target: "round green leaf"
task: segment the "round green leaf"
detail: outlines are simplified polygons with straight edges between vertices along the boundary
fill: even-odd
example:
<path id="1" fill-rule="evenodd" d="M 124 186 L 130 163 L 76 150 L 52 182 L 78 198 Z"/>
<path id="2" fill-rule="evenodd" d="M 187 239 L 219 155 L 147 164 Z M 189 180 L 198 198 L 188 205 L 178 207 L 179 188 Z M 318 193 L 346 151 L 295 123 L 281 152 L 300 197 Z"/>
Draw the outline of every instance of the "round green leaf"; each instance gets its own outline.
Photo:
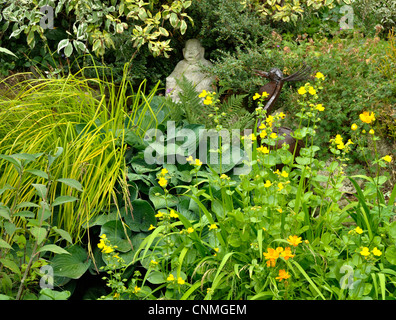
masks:
<path id="1" fill-rule="evenodd" d="M 130 230 L 122 225 L 122 221 L 118 220 L 112 220 L 102 225 L 100 234 L 106 234 L 107 238 L 113 246 L 117 246 L 117 251 L 123 252 L 127 252 L 132 249 L 131 240 L 131 234 Z"/>
<path id="2" fill-rule="evenodd" d="M 125 210 L 123 207 L 123 216 L 125 217 L 125 221 L 132 231 L 137 232 L 144 231 L 148 231 L 150 225 L 156 226 L 155 212 L 151 205 L 145 200 L 138 199 L 133 201 L 132 200 L 132 205 L 133 209 L 132 213 L 128 213 L 128 216 L 125 212 Z"/>
<path id="3" fill-rule="evenodd" d="M 91 263 L 91 261 L 88 257 L 87 253 L 84 249 L 76 245 L 66 249 L 69 254 L 59 254 L 54 257 L 51 262 L 54 272 L 54 276 L 59 277 L 65 277 L 73 279 L 79 279 L 88 269 Z"/>
<path id="4" fill-rule="evenodd" d="M 164 196 L 164 191 L 161 187 L 157 186 L 154 187 L 150 188 L 149 192 L 149 196 L 150 202 L 151 200 L 153 204 L 155 209 L 157 209 L 176 206 L 179 202 L 177 198 L 175 196 L 168 194 L 167 197 L 166 202 Z"/>

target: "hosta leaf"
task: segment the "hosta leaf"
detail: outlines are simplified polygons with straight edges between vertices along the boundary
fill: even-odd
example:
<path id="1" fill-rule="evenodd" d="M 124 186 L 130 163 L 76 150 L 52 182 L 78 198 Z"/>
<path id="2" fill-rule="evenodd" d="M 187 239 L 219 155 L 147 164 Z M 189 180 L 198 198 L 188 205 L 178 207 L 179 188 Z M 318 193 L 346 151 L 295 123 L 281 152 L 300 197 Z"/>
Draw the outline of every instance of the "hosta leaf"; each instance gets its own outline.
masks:
<path id="1" fill-rule="evenodd" d="M 81 247 L 76 245 L 69 248 L 65 249 L 70 254 L 59 254 L 54 257 L 51 262 L 54 271 L 54 275 L 60 277 L 65 277 L 73 279 L 79 279 L 88 269 L 92 261 L 88 257 L 87 252 Z"/>

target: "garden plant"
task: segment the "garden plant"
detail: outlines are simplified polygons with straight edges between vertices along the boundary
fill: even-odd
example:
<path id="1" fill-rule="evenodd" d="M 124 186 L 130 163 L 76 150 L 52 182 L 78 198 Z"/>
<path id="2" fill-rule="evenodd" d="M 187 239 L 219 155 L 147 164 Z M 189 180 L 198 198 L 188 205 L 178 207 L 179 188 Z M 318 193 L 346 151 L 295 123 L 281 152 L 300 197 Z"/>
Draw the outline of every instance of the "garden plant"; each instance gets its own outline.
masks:
<path id="1" fill-rule="evenodd" d="M 396 9 L 391 1 L 217 1 L 95 1 L 26 1 L 25 7 L 10 0 L 0 4 L 0 63 L 0 166 L 0 300 L 394 300 L 396 296 L 396 169 L 395 164 L 396 126 L 396 46 L 392 14 Z M 193 84 L 182 79 L 180 102 L 173 102 L 165 93 L 165 80 L 173 68 L 183 43 L 190 38 L 200 38 L 213 65 L 201 68 L 216 79 L 212 90 L 196 91 Z M 271 115 L 265 109 L 268 93 L 258 91 L 266 82 L 253 71 L 279 68 L 286 77 L 299 69 L 304 61 L 313 70 L 306 80 L 286 83 Z M 277 128 L 288 126 L 302 149 L 289 150 Z M 355 27 L 346 31 L 338 25 L 346 6 L 354 11 Z M 53 7 L 54 28 L 42 28 L 42 19 Z"/>

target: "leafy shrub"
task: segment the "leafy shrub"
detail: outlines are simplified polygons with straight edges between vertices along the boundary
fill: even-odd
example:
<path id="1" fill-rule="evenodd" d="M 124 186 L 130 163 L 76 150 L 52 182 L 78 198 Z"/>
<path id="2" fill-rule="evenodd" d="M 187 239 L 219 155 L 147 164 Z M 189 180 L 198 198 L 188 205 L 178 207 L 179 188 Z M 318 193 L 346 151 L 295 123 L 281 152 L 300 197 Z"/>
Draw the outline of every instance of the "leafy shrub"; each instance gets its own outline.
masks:
<path id="1" fill-rule="evenodd" d="M 130 179 L 139 184 L 138 190 L 147 196 L 154 207 L 156 221 L 151 221 L 151 210 L 145 227 L 149 233 L 133 246 L 132 255 L 124 255 L 122 246 L 119 251 L 115 246 L 121 243 L 118 231 L 106 232 L 103 224 L 97 245 L 106 264 L 102 270 L 107 273 L 105 278 L 110 289 L 102 299 L 254 299 L 380 299 L 393 298 L 394 292 L 393 282 L 396 275 L 394 241 L 395 224 L 391 219 L 396 192 L 394 187 L 388 202 L 379 195 L 386 177 L 348 176 L 343 172 L 353 144 L 339 135 L 326 144 L 335 157 L 329 166 L 315 158 L 319 148 L 311 142 L 316 134 L 312 127 L 300 126 L 294 135 L 307 143 L 296 159 L 286 148 L 272 149 L 275 141 L 284 138 L 272 134 L 272 128 L 279 126 L 282 116 L 268 117 L 261 132 L 245 137 L 253 142 L 251 172 L 244 175 L 233 175 L 233 167 L 225 166 L 218 172 L 213 165 L 188 156 L 188 163 L 144 165 L 137 154 L 131 161 Z M 299 102 L 302 109 L 298 116 L 301 120 L 310 120 L 311 125 L 320 124 L 320 116 L 324 111 L 320 98 L 325 89 L 320 89 L 321 84 L 310 83 L 299 89 Z M 344 207 L 338 205 L 343 193 L 339 187 L 346 178 L 352 180 L 357 190 L 356 197 Z M 372 125 L 372 114 L 361 114 L 359 125 Z M 392 157 L 377 157 L 373 165 L 387 166 Z M 262 134 L 265 145 L 255 146 L 256 135 Z M 363 191 L 354 179 L 364 179 L 368 181 Z M 274 168 L 281 162 L 284 166 L 281 171 Z M 328 176 L 320 174 L 321 169 L 328 172 Z M 129 267 L 138 267 L 138 270 L 127 271 Z M 130 227 L 132 221 L 125 221 Z M 137 161 L 144 166 L 136 166 Z M 357 225 L 348 226 L 351 222 Z"/>
<path id="2" fill-rule="evenodd" d="M 8 155 L 0 155 L 3 164 L 8 162 L 18 174 L 18 180 L 16 186 L 8 183 L 3 184 L 0 190 L 0 194 L 12 194 L 8 201 L 0 204 L 0 228 L 2 236 L 0 240 L 1 282 L 1 295 L 3 300 L 5 296 L 17 300 L 40 298 L 44 295 L 56 299 L 56 295 L 61 293 L 49 290 L 53 288 L 53 279 L 45 275 L 43 267 L 49 264 L 48 253 L 63 254 L 70 254 L 64 249 L 55 243 L 53 239 L 71 243 L 72 239 L 68 232 L 64 230 L 51 225 L 51 217 L 59 206 L 79 200 L 76 196 L 57 194 L 53 200 L 49 198 L 51 185 L 57 182 L 73 189 L 83 192 L 81 184 L 76 180 L 68 178 L 53 178 L 51 167 L 55 161 L 63 152 L 63 148 L 57 148 L 54 153 L 46 154 L 46 170 L 42 171 L 33 165 L 44 153 L 28 154 L 24 153 Z M 32 188 L 36 194 L 34 202 L 22 201 L 25 188 Z M 34 183 L 27 185 L 23 182 L 26 175 L 31 175 L 43 183 Z M 65 291 L 60 299 L 66 299 L 70 293 Z M 38 283 L 42 290 L 38 292 Z"/>

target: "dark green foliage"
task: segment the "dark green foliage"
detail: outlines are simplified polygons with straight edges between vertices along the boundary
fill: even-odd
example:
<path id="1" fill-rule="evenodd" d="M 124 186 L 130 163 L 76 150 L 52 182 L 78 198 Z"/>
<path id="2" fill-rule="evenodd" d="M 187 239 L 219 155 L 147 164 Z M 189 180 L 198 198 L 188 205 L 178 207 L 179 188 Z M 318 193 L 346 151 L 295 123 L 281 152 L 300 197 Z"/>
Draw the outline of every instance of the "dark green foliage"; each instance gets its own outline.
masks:
<path id="1" fill-rule="evenodd" d="M 247 95 L 237 94 L 230 94 L 226 95 L 224 88 L 218 91 L 215 97 L 220 97 L 220 102 L 212 105 L 204 105 L 201 98 L 198 97 L 199 93 L 196 92 L 193 84 L 184 78 L 183 80 L 178 82 L 178 84 L 182 90 L 180 94 L 180 103 L 176 103 L 167 98 L 165 105 L 171 110 L 170 115 L 173 121 L 179 122 L 185 119 L 188 123 L 195 124 L 199 123 L 205 125 L 206 128 L 214 128 L 217 124 L 213 120 L 215 114 L 223 114 L 218 124 L 220 124 L 224 129 L 243 129 L 253 124 L 254 119 L 253 114 L 247 111 L 244 107 L 244 100 Z"/>

